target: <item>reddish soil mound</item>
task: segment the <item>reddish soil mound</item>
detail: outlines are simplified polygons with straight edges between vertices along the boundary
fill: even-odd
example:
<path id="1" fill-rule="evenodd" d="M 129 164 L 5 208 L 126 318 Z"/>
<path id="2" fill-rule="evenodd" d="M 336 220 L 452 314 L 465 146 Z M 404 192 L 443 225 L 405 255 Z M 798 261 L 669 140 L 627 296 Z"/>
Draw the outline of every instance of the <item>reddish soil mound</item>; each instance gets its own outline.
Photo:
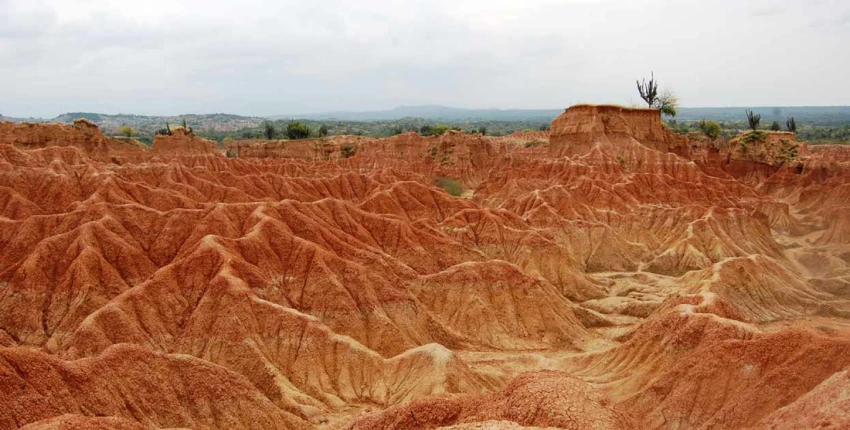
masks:
<path id="1" fill-rule="evenodd" d="M 474 397 L 439 398 L 416 401 L 409 404 L 395 407 L 376 415 L 358 419 L 351 426 L 351 430 L 389 428 L 401 430 L 408 429 L 434 428 L 462 423 L 494 421 L 510 421 L 524 426 L 551 427 L 567 429 L 629 429 L 638 428 L 634 421 L 602 393 L 587 383 L 563 373 L 551 372 L 538 372 L 523 375 L 517 378 L 503 391 L 486 396 Z"/>
<path id="2" fill-rule="evenodd" d="M 778 410 L 762 420 L 757 426 L 770 429 L 793 429 L 808 428 L 839 429 L 850 428 L 850 374 L 847 369 L 833 375 L 816 387 L 789 405 Z"/>
<path id="3" fill-rule="evenodd" d="M 66 414 L 84 414 L 92 416 L 124 418 L 111 423 L 126 426 L 128 420 L 152 427 L 209 427 L 296 428 L 300 423 L 299 419 L 278 409 L 243 377 L 195 358 L 157 354 L 138 346 L 123 345 L 114 347 L 97 357 L 69 362 L 21 348 L 0 349 L 0 377 L 4 388 L 0 397 L 0 427 L 10 428 L 52 417 L 59 417 L 60 428 L 78 423 L 104 425 L 104 421 L 92 423 L 81 418 L 61 417 Z M 35 428 L 50 428 L 50 423 L 41 422 Z"/>
<path id="4" fill-rule="evenodd" d="M 74 125 L 16 123 L 0 122 L 0 145 L 12 145 L 18 148 L 30 150 L 53 147 L 75 147 L 80 149 L 89 156 L 96 158 L 103 158 L 127 151 L 133 153 L 146 151 L 146 147 L 137 141 L 130 139 L 120 139 L 104 136 L 98 126 L 84 119 L 75 120 Z"/>
<path id="5" fill-rule="evenodd" d="M 155 136 L 152 148 L 154 152 L 161 153 L 166 153 L 177 152 L 185 154 L 219 154 L 218 143 L 198 137 L 192 132 L 182 128 L 175 128 L 170 135 L 164 135 L 158 134 Z"/>
<path id="6" fill-rule="evenodd" d="M 22 429 L 27 430 L 130 430 L 143 430 L 148 428 L 131 420 L 112 417 L 91 417 L 67 414 L 61 416 L 40 421 L 23 426 Z"/>
<path id="7" fill-rule="evenodd" d="M 794 136 L 766 133 L 763 140 L 716 141 L 673 134 L 664 127 L 657 111 L 606 106 L 577 106 L 553 121 L 552 130 L 497 137 L 451 132 L 430 138 L 408 133 L 385 139 L 344 136 L 295 141 L 227 141 L 225 150 L 182 130 L 158 138 L 151 151 L 129 140 L 108 138 L 84 121 L 73 126 L 0 124 L 0 428 L 440 428 L 778 428 L 845 427 L 850 335 L 850 148 L 815 146 L 793 153 Z"/>

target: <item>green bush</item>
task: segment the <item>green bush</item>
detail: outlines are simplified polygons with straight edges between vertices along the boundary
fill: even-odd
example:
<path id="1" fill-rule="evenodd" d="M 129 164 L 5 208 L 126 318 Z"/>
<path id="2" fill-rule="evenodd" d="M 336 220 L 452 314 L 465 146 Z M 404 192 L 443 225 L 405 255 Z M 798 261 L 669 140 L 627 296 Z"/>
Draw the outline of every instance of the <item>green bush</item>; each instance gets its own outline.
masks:
<path id="1" fill-rule="evenodd" d="M 761 142 L 765 140 L 767 136 L 766 132 L 760 131 L 752 131 L 747 133 L 742 136 L 741 141 L 746 144 L 757 142 Z"/>
<path id="2" fill-rule="evenodd" d="M 439 125 L 435 125 L 432 129 L 432 135 L 437 136 L 443 135 L 443 134 L 447 132 L 451 128 L 447 125 L 443 124 L 437 124 Z"/>
<path id="3" fill-rule="evenodd" d="M 702 120 L 698 122 L 698 129 L 709 137 L 713 139 L 718 138 L 722 130 L 721 126 L 717 122 L 706 120 Z"/>
<path id="4" fill-rule="evenodd" d="M 304 139 L 308 138 L 310 134 L 309 128 L 303 123 L 299 121 L 293 121 L 288 124 L 286 132 L 287 137 L 291 140 Z"/>
<path id="5" fill-rule="evenodd" d="M 135 134 L 136 136 L 136 130 L 133 128 L 127 125 L 123 125 L 120 129 L 120 133 L 125 136 L 129 138 L 134 136 Z"/>
<path id="6" fill-rule="evenodd" d="M 464 193 L 464 189 L 461 183 L 455 180 L 448 178 L 444 177 L 440 177 L 435 180 L 437 185 L 444 189 L 447 193 L 453 196 L 458 197 Z"/>

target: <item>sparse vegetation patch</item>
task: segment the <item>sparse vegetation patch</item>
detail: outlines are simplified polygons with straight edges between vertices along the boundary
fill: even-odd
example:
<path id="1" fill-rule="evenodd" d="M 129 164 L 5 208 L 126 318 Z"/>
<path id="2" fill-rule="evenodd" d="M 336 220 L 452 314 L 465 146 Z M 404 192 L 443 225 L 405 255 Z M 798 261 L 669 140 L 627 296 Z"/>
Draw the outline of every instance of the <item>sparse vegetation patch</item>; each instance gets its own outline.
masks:
<path id="1" fill-rule="evenodd" d="M 437 185 L 445 190 L 449 194 L 453 196 L 458 197 L 464 193 L 464 189 L 463 185 L 459 182 L 453 179 L 445 177 L 438 177 L 435 181 Z"/>

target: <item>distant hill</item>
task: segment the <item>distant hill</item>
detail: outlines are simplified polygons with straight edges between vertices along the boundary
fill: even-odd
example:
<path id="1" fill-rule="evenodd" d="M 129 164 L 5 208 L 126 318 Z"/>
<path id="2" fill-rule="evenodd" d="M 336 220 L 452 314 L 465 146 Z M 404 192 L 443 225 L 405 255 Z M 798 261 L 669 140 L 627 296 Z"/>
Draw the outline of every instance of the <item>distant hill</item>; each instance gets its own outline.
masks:
<path id="1" fill-rule="evenodd" d="M 133 127 L 142 135 L 152 136 L 158 130 L 170 125 L 180 125 L 183 120 L 197 131 L 212 134 L 232 133 L 239 130 L 257 128 L 266 119 L 284 120 L 297 119 L 316 121 L 368 122 L 373 121 L 395 122 L 403 119 L 410 123 L 420 120 L 427 122 L 444 122 L 450 124 L 496 122 L 524 122 L 546 124 L 562 113 L 564 109 L 469 109 L 432 105 L 420 106 L 403 106 L 388 110 L 374 111 L 340 111 L 323 113 L 280 115 L 263 118 L 220 113 L 208 114 L 191 114 L 175 116 L 148 116 L 128 114 L 105 114 L 89 112 L 72 112 L 63 114 L 52 119 L 18 118 L 0 115 L 0 121 L 23 122 L 49 122 L 70 123 L 79 118 L 85 118 L 100 126 L 106 134 L 117 134 L 121 126 L 126 125 Z M 675 120 L 679 122 L 690 122 L 706 119 L 720 122 L 744 124 L 746 120 L 745 109 L 751 109 L 762 115 L 762 125 L 778 120 L 783 126 L 787 117 L 794 116 L 798 124 L 822 127 L 850 126 L 850 106 L 820 107 L 768 107 L 681 108 Z"/>
<path id="2" fill-rule="evenodd" d="M 75 119 L 84 118 L 98 125 L 106 134 L 117 134 L 123 125 L 128 125 L 136 129 L 142 135 L 153 135 L 157 130 L 165 128 L 167 123 L 172 126 L 179 125 L 185 120 L 188 125 L 198 131 L 215 132 L 229 132 L 257 126 L 265 119 L 256 117 L 248 117 L 230 114 L 219 113 L 209 114 L 191 114 L 176 116 L 148 116 L 128 114 L 106 114 L 87 112 L 70 112 L 58 116 L 52 119 L 29 119 L 25 121 L 46 122 L 53 122 L 71 124 Z"/>
<path id="3" fill-rule="evenodd" d="M 794 117 L 797 122 L 821 126 L 834 126 L 850 124 L 850 106 L 818 107 L 793 107 L 769 106 L 767 107 L 733 107 L 711 108 L 682 108 L 676 118 L 680 121 L 694 121 L 705 119 L 728 122 L 733 121 L 746 121 L 745 110 L 750 109 L 762 116 L 762 124 L 777 121 L 784 125 L 785 120 L 789 117 Z"/>
<path id="4" fill-rule="evenodd" d="M 379 121 L 396 120 L 404 118 L 419 118 L 431 120 L 442 120 L 450 122 L 471 121 L 516 121 L 520 120 L 533 121 L 550 121 L 561 113 L 564 109 L 548 109 L 532 110 L 510 109 L 469 109 L 448 107 L 436 105 L 428 105 L 424 106 L 403 106 L 388 110 L 359 112 L 353 111 L 343 111 L 309 114 L 297 114 L 272 116 L 271 119 L 291 119 L 358 121 Z"/>
<path id="5" fill-rule="evenodd" d="M 270 117 L 272 119 L 296 119 L 354 121 L 388 121 L 406 118 L 421 118 L 429 120 L 453 122 L 472 121 L 550 121 L 562 113 L 564 109 L 538 109 L 534 110 L 512 109 L 468 109 L 431 105 L 425 106 L 407 106 L 381 111 L 342 111 L 308 114 L 279 115 Z M 794 116 L 798 123 L 810 123 L 816 125 L 835 125 L 850 124 L 850 106 L 822 107 L 731 107 L 709 108 L 681 108 L 676 119 L 680 121 L 697 121 L 703 119 L 718 121 L 746 121 L 744 110 L 749 109 L 762 114 L 762 121 L 777 121 L 784 122 L 788 116 Z"/>
<path id="6" fill-rule="evenodd" d="M 0 122 L 11 122 L 16 123 L 29 121 L 32 122 L 38 122 L 42 121 L 40 119 L 36 119 L 30 118 L 31 119 L 20 118 L 8 117 L 1 114 L 0 115 Z"/>

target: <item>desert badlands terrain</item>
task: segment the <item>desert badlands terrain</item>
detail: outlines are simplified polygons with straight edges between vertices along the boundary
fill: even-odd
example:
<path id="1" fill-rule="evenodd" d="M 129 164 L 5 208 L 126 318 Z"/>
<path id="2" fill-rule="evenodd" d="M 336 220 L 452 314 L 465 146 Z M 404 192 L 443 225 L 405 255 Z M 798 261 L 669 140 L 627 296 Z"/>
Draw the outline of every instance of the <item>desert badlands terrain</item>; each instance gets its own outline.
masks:
<path id="1" fill-rule="evenodd" d="M 106 136 L 85 120 L 72 125 L 0 123 L 0 429 L 499 429 L 763 429 L 850 428 L 850 147 L 802 144 L 792 133 L 762 132 L 726 140 L 675 134 L 665 129 L 657 110 L 588 105 L 572 107 L 552 122 L 551 131 L 489 137 L 452 132 L 428 138 L 409 133 L 386 139 L 346 136 L 294 141 L 227 141 L 224 148 L 179 129 L 148 146 Z"/>

